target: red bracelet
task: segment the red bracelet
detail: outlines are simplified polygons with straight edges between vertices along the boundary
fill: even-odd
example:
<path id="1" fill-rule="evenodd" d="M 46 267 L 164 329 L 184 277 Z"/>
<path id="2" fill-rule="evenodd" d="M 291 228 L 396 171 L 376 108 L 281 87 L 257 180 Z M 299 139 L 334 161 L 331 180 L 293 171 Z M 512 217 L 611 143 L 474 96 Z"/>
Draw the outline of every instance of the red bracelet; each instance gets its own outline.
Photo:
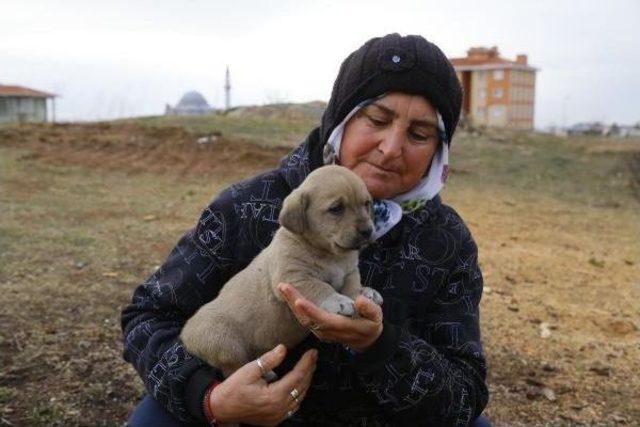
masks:
<path id="1" fill-rule="evenodd" d="M 209 387 L 205 393 L 203 404 L 203 408 L 205 416 L 210 426 L 217 426 L 218 423 L 210 404 L 210 397 L 213 390 L 221 383 L 216 382 Z"/>

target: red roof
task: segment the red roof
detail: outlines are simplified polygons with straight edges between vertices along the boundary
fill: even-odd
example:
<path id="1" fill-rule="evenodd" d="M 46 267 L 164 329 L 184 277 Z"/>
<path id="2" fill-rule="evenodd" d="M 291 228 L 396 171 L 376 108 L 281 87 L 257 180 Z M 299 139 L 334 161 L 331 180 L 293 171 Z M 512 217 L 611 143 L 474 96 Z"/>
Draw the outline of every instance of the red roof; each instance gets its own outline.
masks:
<path id="1" fill-rule="evenodd" d="M 514 68 L 533 70 L 536 69 L 527 64 L 527 59 L 526 55 L 518 55 L 515 61 L 508 60 L 500 56 L 497 47 L 494 46 L 490 48 L 482 47 L 475 47 L 468 49 L 466 57 L 451 58 L 449 59 L 453 66 L 458 69 L 470 69 L 483 68 L 487 69 Z"/>
<path id="2" fill-rule="evenodd" d="M 51 93 L 44 92 L 32 89 L 19 86 L 0 85 L 0 97 L 22 97 L 45 98 L 49 98 L 57 96 Z"/>
<path id="3" fill-rule="evenodd" d="M 450 58 L 450 62 L 455 66 L 485 65 L 491 64 L 492 65 L 497 65 L 514 64 L 515 62 L 511 61 L 501 58 L 496 57 L 492 58 L 478 58 L 462 57 L 460 58 Z"/>

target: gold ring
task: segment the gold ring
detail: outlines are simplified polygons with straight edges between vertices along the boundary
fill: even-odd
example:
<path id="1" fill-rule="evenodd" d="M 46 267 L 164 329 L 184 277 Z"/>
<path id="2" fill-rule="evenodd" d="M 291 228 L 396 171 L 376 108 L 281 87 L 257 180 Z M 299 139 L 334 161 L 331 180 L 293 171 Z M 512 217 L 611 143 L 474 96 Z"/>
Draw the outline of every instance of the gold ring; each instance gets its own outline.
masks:
<path id="1" fill-rule="evenodd" d="M 264 367 L 263 363 L 259 357 L 257 360 L 256 358 L 256 362 L 263 376 L 265 376 L 267 372 L 265 367 Z"/>
<path id="2" fill-rule="evenodd" d="M 322 325 L 316 324 L 317 323 L 312 323 L 310 326 L 310 330 L 313 332 L 317 332 L 321 330 L 322 329 Z"/>

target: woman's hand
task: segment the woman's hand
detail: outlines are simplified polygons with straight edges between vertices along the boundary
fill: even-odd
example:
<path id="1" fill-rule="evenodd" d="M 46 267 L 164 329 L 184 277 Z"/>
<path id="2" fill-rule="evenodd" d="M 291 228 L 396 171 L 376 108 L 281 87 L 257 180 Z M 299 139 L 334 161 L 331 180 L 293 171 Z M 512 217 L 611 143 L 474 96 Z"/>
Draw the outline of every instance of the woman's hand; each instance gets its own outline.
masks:
<path id="1" fill-rule="evenodd" d="M 362 352 L 369 348 L 379 337 L 383 329 L 383 316 L 381 307 L 369 299 L 363 296 L 358 296 L 355 301 L 355 308 L 360 317 L 351 318 L 328 312 L 320 308 L 310 301 L 306 299 L 292 285 L 285 283 L 280 283 L 278 288 L 294 314 L 303 326 L 308 328 L 322 341 L 342 343 L 357 352 Z"/>
<path id="2" fill-rule="evenodd" d="M 209 403 L 218 422 L 222 424 L 227 423 L 243 423 L 257 425 L 277 425 L 287 418 L 296 411 L 304 398 L 311 382 L 317 359 L 317 350 L 313 349 L 306 351 L 293 369 L 280 380 L 267 384 L 262 377 L 263 373 L 272 370 L 284 360 L 286 353 L 286 347 L 281 344 L 274 349 L 266 353 L 259 358 L 263 367 L 261 368 L 256 360 L 246 364 L 213 389 Z"/>

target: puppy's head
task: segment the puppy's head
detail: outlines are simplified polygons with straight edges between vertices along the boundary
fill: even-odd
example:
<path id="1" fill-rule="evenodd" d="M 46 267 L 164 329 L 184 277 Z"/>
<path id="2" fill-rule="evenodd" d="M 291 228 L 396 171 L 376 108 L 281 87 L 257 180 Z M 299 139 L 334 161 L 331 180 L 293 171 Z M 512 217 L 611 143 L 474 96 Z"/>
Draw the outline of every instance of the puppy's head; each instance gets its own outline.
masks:
<path id="1" fill-rule="evenodd" d="M 288 230 L 305 238 L 310 244 L 337 254 L 360 249 L 372 241 L 373 230 L 372 213 L 372 199 L 362 179 L 345 167 L 331 165 L 318 168 L 309 175 L 302 184 L 285 199 L 279 218 L 280 224 Z"/>

